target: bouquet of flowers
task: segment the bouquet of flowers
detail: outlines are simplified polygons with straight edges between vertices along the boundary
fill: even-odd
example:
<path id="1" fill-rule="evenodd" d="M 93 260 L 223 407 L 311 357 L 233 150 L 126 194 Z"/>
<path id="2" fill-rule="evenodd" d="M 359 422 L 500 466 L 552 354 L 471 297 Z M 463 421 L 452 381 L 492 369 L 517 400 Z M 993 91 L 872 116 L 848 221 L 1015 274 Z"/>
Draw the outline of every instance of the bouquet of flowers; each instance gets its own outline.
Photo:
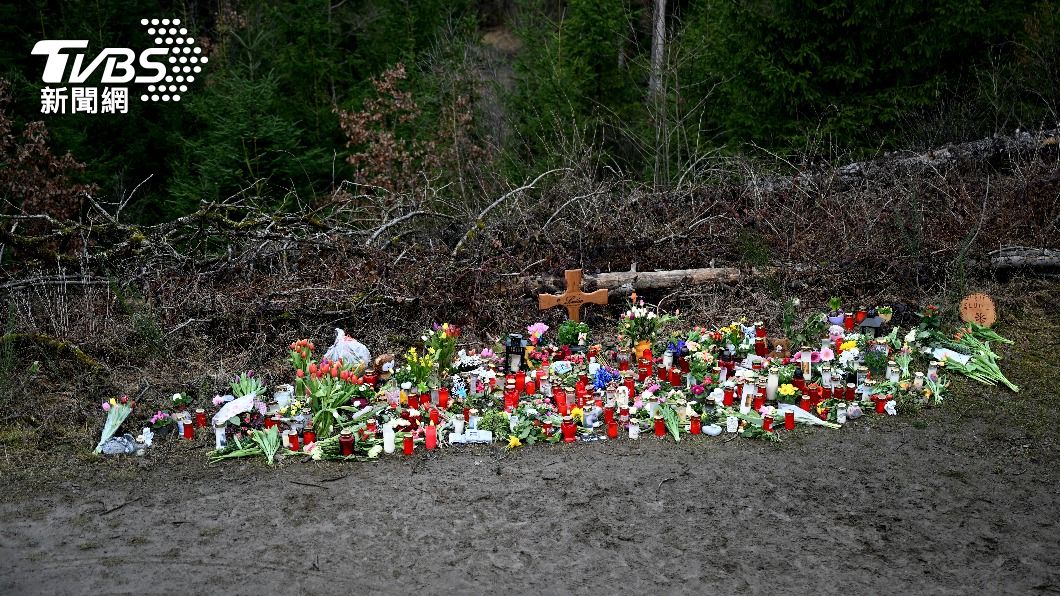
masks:
<path id="1" fill-rule="evenodd" d="M 102 402 L 101 406 L 103 411 L 107 413 L 107 418 L 101 436 L 101 438 L 94 451 L 97 455 L 102 452 L 103 445 L 115 434 L 121 425 L 127 418 L 135 405 L 135 401 L 131 401 L 127 395 L 123 395 L 118 399 L 112 398 L 108 401 Z"/>
<path id="2" fill-rule="evenodd" d="M 424 342 L 425 348 L 438 366 L 439 374 L 444 377 L 452 368 L 454 359 L 456 355 L 456 347 L 457 339 L 461 333 L 459 327 L 445 323 L 439 325 L 435 323 L 430 331 L 421 337 Z"/>
<path id="3" fill-rule="evenodd" d="M 639 303 L 635 303 L 620 317 L 617 330 L 620 341 L 628 341 L 632 346 L 641 341 L 652 341 L 663 327 L 673 321 L 678 320 L 675 316 L 664 314 L 658 314 L 657 309 L 648 308 L 642 299 Z"/>
<path id="4" fill-rule="evenodd" d="M 253 370 L 243 373 L 234 379 L 230 386 L 232 390 L 232 394 L 237 398 L 245 396 L 252 393 L 258 397 L 265 397 L 266 389 L 265 385 L 258 379 L 254 375 Z"/>
<path id="5" fill-rule="evenodd" d="M 537 346 L 544 334 L 549 330 L 549 326 L 542 322 L 537 322 L 527 327 L 528 339 L 531 345 Z"/>
<path id="6" fill-rule="evenodd" d="M 405 355 L 406 364 L 404 368 L 408 379 L 418 387 L 422 391 L 427 390 L 427 384 L 432 374 L 436 360 L 436 351 L 434 347 L 426 347 L 426 353 L 421 355 L 416 348 L 410 347 Z"/>

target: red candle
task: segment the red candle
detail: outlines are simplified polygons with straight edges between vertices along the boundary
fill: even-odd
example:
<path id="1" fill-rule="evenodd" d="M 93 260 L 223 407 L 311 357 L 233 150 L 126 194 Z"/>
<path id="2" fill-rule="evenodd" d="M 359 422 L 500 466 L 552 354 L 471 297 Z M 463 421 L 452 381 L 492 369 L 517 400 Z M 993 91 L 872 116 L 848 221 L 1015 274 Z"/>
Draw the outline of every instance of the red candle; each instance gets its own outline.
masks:
<path id="1" fill-rule="evenodd" d="M 857 324 L 861 324 L 865 320 L 867 316 L 867 312 L 864 307 L 860 307 L 856 313 L 855 320 Z"/>
<path id="2" fill-rule="evenodd" d="M 425 429 L 425 445 L 428 450 L 434 450 L 437 446 L 437 427 L 432 424 Z"/>
<path id="3" fill-rule="evenodd" d="M 681 378 L 680 369 L 674 367 L 670 369 L 669 376 L 669 383 L 673 386 L 678 387 L 681 383 Z"/>
<path id="4" fill-rule="evenodd" d="M 311 430 L 306 429 L 303 434 L 303 442 L 307 445 L 315 442 L 315 432 Z"/>
<path id="5" fill-rule="evenodd" d="M 693 416 L 690 421 L 690 431 L 692 435 L 697 435 L 701 434 L 701 418 L 697 416 Z"/>
<path id="6" fill-rule="evenodd" d="M 276 423 L 273 417 L 273 416 L 270 415 L 265 417 L 264 422 L 264 429 L 268 429 L 276 425 Z"/>
<path id="7" fill-rule="evenodd" d="M 885 407 L 888 400 L 881 398 L 877 399 L 875 398 L 875 412 L 878 414 L 885 414 Z"/>
<path id="8" fill-rule="evenodd" d="M 183 437 L 189 440 L 193 439 L 194 435 L 194 429 L 190 421 L 186 421 L 183 425 Z"/>
<path id="9" fill-rule="evenodd" d="M 377 429 L 377 423 L 375 419 L 370 419 L 367 423 L 366 431 L 372 436 L 375 436 Z"/>
<path id="10" fill-rule="evenodd" d="M 440 387 L 438 395 L 439 395 L 438 404 L 439 408 L 446 409 L 448 405 L 449 401 L 449 390 L 445 387 Z"/>
<path id="11" fill-rule="evenodd" d="M 440 415 L 438 409 L 432 408 L 429 414 L 430 421 L 432 425 L 438 425 L 440 420 Z"/>
<path id="12" fill-rule="evenodd" d="M 575 441 L 576 428 L 570 416 L 568 415 L 564 415 L 562 423 L 563 442 L 570 443 Z"/>
<path id="13" fill-rule="evenodd" d="M 757 337 L 754 344 L 755 348 L 755 354 L 760 357 L 764 357 L 768 354 L 768 349 L 764 337 Z"/>
<path id="14" fill-rule="evenodd" d="M 846 387 L 845 398 L 846 401 L 853 401 L 855 398 L 855 385 L 852 383 L 848 383 Z"/>
<path id="15" fill-rule="evenodd" d="M 290 431 L 289 434 L 290 449 L 296 452 L 300 450 L 299 439 L 299 435 L 294 431 Z"/>
<path id="16" fill-rule="evenodd" d="M 667 373 L 667 369 L 660 366 L 656 370 L 656 374 L 657 378 L 661 381 L 666 381 L 668 377 Z"/>
<path id="17" fill-rule="evenodd" d="M 613 420 L 607 423 L 607 434 L 608 438 L 613 439 L 617 439 L 618 433 L 618 424 Z"/>
<path id="18" fill-rule="evenodd" d="M 785 414 L 785 429 L 789 431 L 794 430 L 795 426 L 795 419 L 794 412 L 788 410 Z"/>
<path id="19" fill-rule="evenodd" d="M 656 437 L 661 438 L 665 436 L 666 432 L 665 423 L 664 419 L 660 416 L 656 416 L 654 419 L 654 432 Z"/>
<path id="20" fill-rule="evenodd" d="M 734 399 L 734 392 L 732 387 L 725 387 L 724 390 L 723 405 L 727 407 L 733 405 Z"/>
<path id="21" fill-rule="evenodd" d="M 419 398 L 418 394 L 410 393 L 407 398 L 407 405 L 409 409 L 417 409 L 419 405 Z"/>
<path id="22" fill-rule="evenodd" d="M 531 381 L 526 381 L 525 386 L 525 393 L 529 396 L 533 396 L 536 392 L 536 385 L 534 381 L 530 380 Z"/>
<path id="23" fill-rule="evenodd" d="M 755 323 L 755 334 L 756 338 L 765 338 L 767 335 L 766 329 L 763 323 Z"/>
<path id="24" fill-rule="evenodd" d="M 846 332 L 852 332 L 854 328 L 855 324 L 855 319 L 853 313 L 845 313 L 843 325 Z"/>
<path id="25" fill-rule="evenodd" d="M 206 417 L 204 409 L 195 409 L 195 428 L 206 428 Z"/>
<path id="26" fill-rule="evenodd" d="M 627 359 L 620 359 L 619 362 L 619 370 L 620 372 L 624 372 L 629 370 L 629 360 Z"/>
<path id="27" fill-rule="evenodd" d="M 409 456 L 413 454 L 414 448 L 414 441 L 412 435 L 406 435 L 403 440 L 403 451 L 404 455 Z"/>
<path id="28" fill-rule="evenodd" d="M 757 412 L 765 405 L 765 397 L 760 395 L 756 395 L 753 401 L 752 406 L 753 410 Z"/>
<path id="29" fill-rule="evenodd" d="M 802 395 L 800 400 L 799 407 L 809 412 L 812 406 L 810 397 L 807 394 Z"/>
<path id="30" fill-rule="evenodd" d="M 554 392 L 554 396 L 556 403 L 557 409 L 562 417 L 567 415 L 566 393 L 561 389 L 557 388 Z"/>
<path id="31" fill-rule="evenodd" d="M 463 416 L 465 423 L 465 424 L 469 423 L 470 415 L 470 408 L 465 406 L 463 409 Z"/>
<path id="32" fill-rule="evenodd" d="M 605 423 L 609 424 L 614 421 L 614 408 L 606 408 L 604 411 L 604 419 Z"/>
<path id="33" fill-rule="evenodd" d="M 772 416 L 764 416 L 763 419 L 763 430 L 769 433 L 772 429 L 773 420 Z"/>
<path id="34" fill-rule="evenodd" d="M 339 440 L 340 446 L 340 452 L 342 456 L 350 456 L 353 454 L 354 444 L 354 438 L 351 431 L 347 429 L 341 431 Z"/>
<path id="35" fill-rule="evenodd" d="M 628 420 L 629 416 L 629 408 L 627 407 L 622 407 L 624 408 L 620 408 L 620 418 Z"/>
<path id="36" fill-rule="evenodd" d="M 517 392 L 521 393 L 525 386 L 525 372 L 520 370 L 516 373 L 515 378 L 515 388 Z"/>
<path id="37" fill-rule="evenodd" d="M 629 399 L 632 400 L 634 399 L 635 387 L 634 380 L 631 376 L 624 379 L 624 384 L 629 394 Z"/>
<path id="38" fill-rule="evenodd" d="M 378 378 L 375 372 L 371 371 L 367 371 L 362 380 L 363 383 L 371 386 L 375 388 L 377 384 Z"/>
<path id="39" fill-rule="evenodd" d="M 543 431 L 546 437 L 552 437 L 553 428 L 551 422 L 547 421 L 542 424 Z"/>
<path id="40" fill-rule="evenodd" d="M 681 357 L 678 361 L 678 365 L 680 369 L 683 374 L 688 374 L 690 371 L 690 365 L 685 357 Z"/>

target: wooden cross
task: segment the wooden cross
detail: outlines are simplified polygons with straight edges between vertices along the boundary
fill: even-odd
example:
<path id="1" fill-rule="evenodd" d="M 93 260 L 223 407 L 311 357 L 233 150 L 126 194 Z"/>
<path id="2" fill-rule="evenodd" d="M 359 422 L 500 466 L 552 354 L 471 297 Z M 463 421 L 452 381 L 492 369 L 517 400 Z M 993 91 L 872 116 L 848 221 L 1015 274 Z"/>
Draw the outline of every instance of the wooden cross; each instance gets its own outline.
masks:
<path id="1" fill-rule="evenodd" d="M 565 270 L 566 288 L 562 295 L 539 294 L 539 310 L 562 306 L 566 307 L 569 319 L 577 322 L 580 321 L 580 310 L 582 305 L 588 303 L 603 305 L 608 303 L 608 289 L 600 289 L 587 294 L 581 290 L 583 270 L 579 269 Z"/>

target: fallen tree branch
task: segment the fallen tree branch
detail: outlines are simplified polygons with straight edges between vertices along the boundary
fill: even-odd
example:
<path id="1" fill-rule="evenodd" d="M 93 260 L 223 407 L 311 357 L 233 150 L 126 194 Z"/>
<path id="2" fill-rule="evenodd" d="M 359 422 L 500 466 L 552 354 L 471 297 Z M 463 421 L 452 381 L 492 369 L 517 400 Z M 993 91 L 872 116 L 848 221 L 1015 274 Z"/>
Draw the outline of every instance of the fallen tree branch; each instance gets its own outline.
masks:
<path id="1" fill-rule="evenodd" d="M 60 354 L 69 353 L 80 363 L 94 370 L 103 369 L 103 365 L 86 354 L 76 345 L 42 334 L 8 333 L 0 337 L 0 344 L 13 343 L 28 343 L 51 349 Z"/>
<path id="2" fill-rule="evenodd" d="M 547 171 L 539 175 L 531 182 L 510 191 L 495 200 L 477 215 L 473 225 L 467 229 L 452 251 L 452 256 L 456 256 L 466 240 L 470 238 L 477 227 L 481 224 L 484 217 L 494 208 L 508 198 L 523 191 L 534 188 L 537 183 L 543 178 L 548 175 L 560 171 L 570 171 L 570 168 L 556 168 Z"/>

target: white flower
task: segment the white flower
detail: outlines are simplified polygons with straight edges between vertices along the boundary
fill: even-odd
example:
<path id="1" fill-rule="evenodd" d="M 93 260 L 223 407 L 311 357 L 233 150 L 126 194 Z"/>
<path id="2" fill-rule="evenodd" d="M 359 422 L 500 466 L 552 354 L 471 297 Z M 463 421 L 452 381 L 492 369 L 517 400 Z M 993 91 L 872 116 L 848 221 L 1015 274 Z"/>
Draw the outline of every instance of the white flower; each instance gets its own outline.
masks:
<path id="1" fill-rule="evenodd" d="M 794 298 L 792 301 L 792 306 L 798 308 L 801 304 L 801 302 L 799 298 Z"/>
<path id="2" fill-rule="evenodd" d="M 383 450 L 382 445 L 376 445 L 369 449 L 367 454 L 369 458 L 374 458 L 378 456 Z"/>
<path id="3" fill-rule="evenodd" d="M 905 343 L 911 344 L 915 342 L 916 338 L 916 329 L 911 329 L 904 339 Z"/>

